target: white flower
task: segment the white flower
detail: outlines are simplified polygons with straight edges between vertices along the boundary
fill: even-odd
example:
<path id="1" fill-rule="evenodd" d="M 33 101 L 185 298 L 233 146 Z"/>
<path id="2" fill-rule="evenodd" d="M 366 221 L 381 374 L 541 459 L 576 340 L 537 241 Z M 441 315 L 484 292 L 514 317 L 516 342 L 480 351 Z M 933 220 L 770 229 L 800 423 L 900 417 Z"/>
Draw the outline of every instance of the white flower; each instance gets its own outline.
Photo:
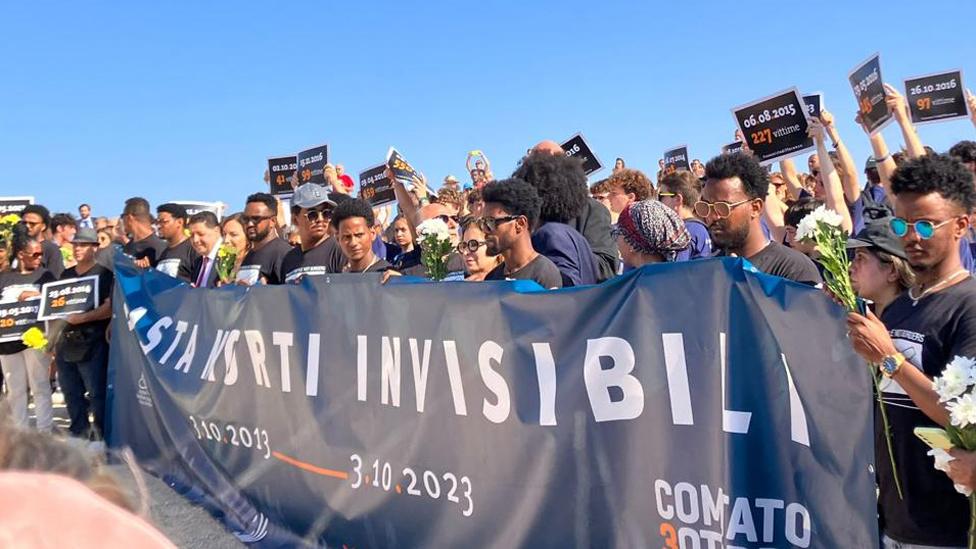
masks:
<path id="1" fill-rule="evenodd" d="M 432 218 L 421 223 L 417 228 L 418 232 L 422 239 L 432 237 L 442 241 L 450 239 L 450 230 L 445 222 L 438 218 Z"/>
<path id="2" fill-rule="evenodd" d="M 833 227 L 840 228 L 842 222 L 842 218 L 838 213 L 823 206 L 820 206 L 801 220 L 797 227 L 796 236 L 798 240 L 807 240 L 811 241 L 815 240 L 815 235 L 819 228 L 820 223 Z"/>
<path id="3" fill-rule="evenodd" d="M 937 448 L 929 450 L 927 454 L 934 458 L 934 468 L 947 474 L 949 471 L 949 462 L 956 459 L 942 449 Z M 972 494 L 972 491 L 962 485 L 954 484 L 956 491 L 968 497 Z"/>
<path id="4" fill-rule="evenodd" d="M 961 428 L 964 428 L 969 425 L 976 425 L 976 397 L 972 393 L 968 393 L 959 397 L 954 401 L 947 404 L 946 407 L 950 414 L 951 425 Z"/>
<path id="5" fill-rule="evenodd" d="M 940 402 L 945 402 L 957 397 L 963 393 L 972 385 L 976 384 L 976 360 L 960 356 L 956 356 L 946 367 L 941 376 L 937 377 L 933 382 L 933 389 L 939 394 Z"/>

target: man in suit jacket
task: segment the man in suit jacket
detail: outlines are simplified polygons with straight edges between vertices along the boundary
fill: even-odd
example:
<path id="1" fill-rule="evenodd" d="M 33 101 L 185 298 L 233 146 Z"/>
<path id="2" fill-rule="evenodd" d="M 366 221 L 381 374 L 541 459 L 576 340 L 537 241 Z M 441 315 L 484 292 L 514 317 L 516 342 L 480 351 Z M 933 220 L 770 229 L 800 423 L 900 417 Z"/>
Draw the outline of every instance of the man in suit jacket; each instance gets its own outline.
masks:
<path id="1" fill-rule="evenodd" d="M 190 216 L 189 225 L 191 244 L 201 258 L 191 275 L 191 281 L 195 287 L 206 288 L 213 288 L 217 286 L 218 277 L 215 265 L 216 256 L 222 242 L 218 219 L 215 214 L 209 211 L 202 211 Z"/>

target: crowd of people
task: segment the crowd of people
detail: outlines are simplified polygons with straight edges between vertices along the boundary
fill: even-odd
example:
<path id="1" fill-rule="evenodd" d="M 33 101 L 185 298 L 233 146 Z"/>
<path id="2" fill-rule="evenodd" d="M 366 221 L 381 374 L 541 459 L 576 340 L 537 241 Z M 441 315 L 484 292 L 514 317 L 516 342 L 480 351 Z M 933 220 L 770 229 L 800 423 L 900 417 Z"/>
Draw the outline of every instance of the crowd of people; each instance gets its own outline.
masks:
<path id="1" fill-rule="evenodd" d="M 287 202 L 264 191 L 249 195 L 241 211 L 221 218 L 209 210 L 189 214 L 183 205 L 167 203 L 152 207 L 143 197 L 128 198 L 118 219 L 94 217 L 88 204 L 80 205 L 78 218 L 33 204 L 22 210 L 20 223 L 0 253 L 0 301 L 36 299 L 44 282 L 97 275 L 102 300 L 96 309 L 67 317 L 48 355 L 16 341 L 0 343 L 5 395 L 14 423 L 26 427 L 28 394 L 33 395 L 37 431 L 52 430 L 52 387 L 63 393 L 70 417 L 70 437 L 96 441 L 104 429 L 114 250 L 119 249 L 140 267 L 159 271 L 200 289 L 226 285 L 289 284 L 328 273 L 386 273 L 382 276 L 429 276 L 418 227 L 434 219 L 446 225 L 453 251 L 444 258 L 448 281 L 532 280 L 547 289 L 598 284 L 652 263 L 689 262 L 720 256 L 745 258 L 757 271 L 816 287 L 825 277 L 817 245 L 797 238 L 797 226 L 821 205 L 837 213 L 850 238 L 851 277 L 858 295 L 872 304 L 869 310 L 848 315 L 849 337 L 855 351 L 887 376 L 882 392 L 889 411 L 903 498 L 896 494 L 882 429 L 876 433 L 880 520 L 886 547 L 963 546 L 969 521 L 967 500 L 953 489 L 953 483 L 976 488 L 976 454 L 956 450 L 948 477 L 933 468 L 925 445 L 911 434 L 915 426 L 946 424 L 948 415 L 932 388 L 932 379 L 954 355 L 976 357 L 976 237 L 970 220 L 976 209 L 976 141 L 961 141 L 943 155 L 923 146 L 908 114 L 904 98 L 891 88 L 886 100 L 906 142 L 903 151 L 891 152 L 881 134 L 864 130 L 874 152 L 860 171 L 827 110 L 809 124 L 815 148 L 802 173 L 791 159 L 780 161 L 778 172 L 762 167 L 747 150 L 691 162 L 688 171 L 661 169 L 653 180 L 618 157 L 610 177 L 589 184 L 580 160 L 567 156 L 557 143 L 545 140 L 531 149 L 508 178 L 496 178 L 485 154 L 475 150 L 468 158 L 469 186 L 449 175 L 436 193 L 423 178 L 399 179 L 389 170 L 397 205 L 376 207 L 354 194 L 354 183 L 339 166 L 325 168 L 327 184 L 297 184 Z M 235 258 L 230 269 L 219 268 L 225 252 Z"/>

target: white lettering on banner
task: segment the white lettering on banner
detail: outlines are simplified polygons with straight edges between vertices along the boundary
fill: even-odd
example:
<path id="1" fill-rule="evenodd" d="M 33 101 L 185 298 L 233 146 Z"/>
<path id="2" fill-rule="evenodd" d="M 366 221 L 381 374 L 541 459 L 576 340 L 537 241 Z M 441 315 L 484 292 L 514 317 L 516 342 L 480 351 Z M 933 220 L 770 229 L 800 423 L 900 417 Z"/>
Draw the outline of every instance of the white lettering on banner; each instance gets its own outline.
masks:
<path id="1" fill-rule="evenodd" d="M 663 479 L 655 479 L 654 492 L 657 514 L 663 522 L 659 530 L 667 542 L 681 540 L 680 547 L 737 547 L 732 543 L 769 544 L 776 542 L 777 534 L 795 547 L 807 548 L 811 545 L 812 527 L 809 512 L 802 504 L 794 502 L 788 503 L 781 499 L 765 498 L 730 497 L 721 486 L 714 489 L 705 484 L 697 486 L 688 482 L 678 482 L 673 485 Z"/>
<path id="2" fill-rule="evenodd" d="M 307 165 L 314 162 L 320 162 L 324 160 L 323 151 L 309 157 L 304 158 L 300 159 L 300 165 L 303 169 Z"/>
<path id="3" fill-rule="evenodd" d="M 683 333 L 663 333 L 661 338 L 664 369 L 643 362 L 640 370 L 633 347 L 628 341 L 617 337 L 588 339 L 582 366 L 582 376 L 593 418 L 596 422 L 623 421 L 640 417 L 644 410 L 645 392 L 639 374 L 648 381 L 659 372 L 664 372 L 673 425 L 696 425 Z M 282 393 L 292 392 L 292 352 L 304 352 L 305 395 L 318 397 L 320 360 L 320 333 L 308 334 L 306 347 L 295 345 L 294 333 L 273 331 L 270 338 L 279 351 L 269 353 L 263 333 L 258 330 L 217 329 L 199 378 L 216 383 L 217 362 L 223 359 L 222 384 L 233 385 L 239 381 L 237 344 L 245 344 L 256 386 L 274 389 L 268 367 L 280 369 L 280 389 Z M 380 336 L 378 354 L 369 355 L 370 336 L 359 334 L 356 340 L 356 392 L 358 402 L 369 402 L 370 356 L 379 357 L 378 396 L 381 405 L 399 408 L 402 403 L 402 345 L 404 338 L 409 346 L 416 412 L 424 414 L 434 341 L 427 339 Z M 189 375 L 195 359 L 199 325 L 163 316 L 152 323 L 139 342 L 142 351 L 163 366 L 179 353 L 174 370 Z M 504 345 L 489 340 L 481 343 L 474 358 L 483 390 L 481 413 L 489 422 L 498 423 L 506 422 L 512 415 L 511 387 L 501 367 L 507 354 Z M 541 426 L 557 426 L 556 409 L 557 381 L 555 358 L 548 342 L 534 342 L 532 346 L 539 396 L 538 421 Z M 719 368 L 707 370 L 720 375 L 722 416 L 708 419 L 721 422 L 723 432 L 747 435 L 751 426 L 752 412 L 728 409 L 729 379 L 726 333 L 719 332 Z M 791 441 L 810 447 L 809 425 L 805 409 L 785 354 L 779 357 L 788 396 Z M 456 342 L 444 339 L 442 368 L 446 370 L 454 411 L 459 416 L 467 416 L 467 406 L 462 365 Z M 145 308 L 128 312 L 130 330 L 146 314 Z"/>

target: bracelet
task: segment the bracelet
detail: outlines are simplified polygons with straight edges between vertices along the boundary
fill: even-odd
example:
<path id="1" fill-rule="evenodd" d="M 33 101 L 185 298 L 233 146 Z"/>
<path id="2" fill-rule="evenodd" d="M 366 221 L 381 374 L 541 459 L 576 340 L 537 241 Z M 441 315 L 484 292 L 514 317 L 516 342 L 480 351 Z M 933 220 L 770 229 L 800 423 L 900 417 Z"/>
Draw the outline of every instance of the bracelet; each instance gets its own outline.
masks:
<path id="1" fill-rule="evenodd" d="M 882 157 L 874 159 L 876 163 L 881 163 L 885 161 L 891 157 L 890 153 Z"/>

